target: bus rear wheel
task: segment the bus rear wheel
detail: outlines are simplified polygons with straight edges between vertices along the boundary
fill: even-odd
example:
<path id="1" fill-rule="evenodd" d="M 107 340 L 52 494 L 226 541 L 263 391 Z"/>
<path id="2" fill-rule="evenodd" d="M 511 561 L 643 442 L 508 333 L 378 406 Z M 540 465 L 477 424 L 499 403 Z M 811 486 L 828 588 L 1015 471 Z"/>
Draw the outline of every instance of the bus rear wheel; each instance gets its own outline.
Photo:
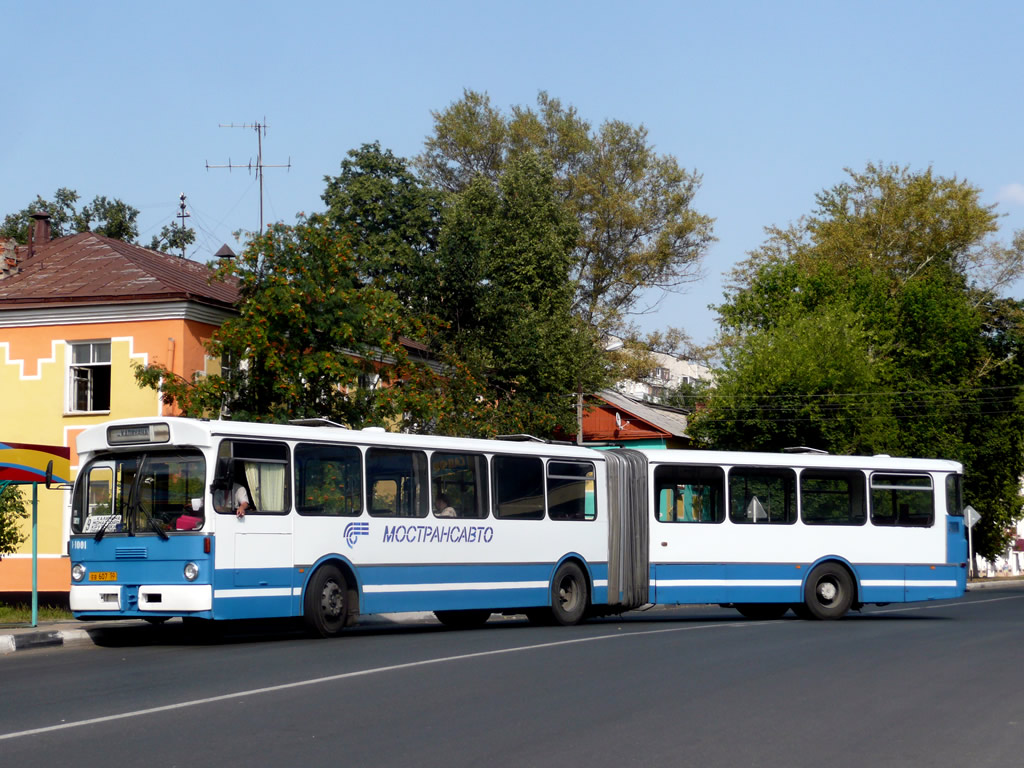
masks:
<path id="1" fill-rule="evenodd" d="M 304 601 L 304 620 L 307 628 L 314 636 L 331 637 L 338 635 L 345 626 L 348 612 L 347 597 L 348 588 L 344 577 L 339 569 L 332 565 L 324 565 L 314 573 L 306 590 Z"/>
<path id="2" fill-rule="evenodd" d="M 766 620 L 773 620 L 781 618 L 786 614 L 790 606 L 786 604 L 762 603 L 754 603 L 752 604 L 734 604 L 734 606 L 739 613 L 746 618 L 759 621 Z"/>
<path id="3" fill-rule="evenodd" d="M 578 624 L 584 617 L 588 602 L 588 593 L 587 582 L 580 567 L 575 562 L 565 562 L 557 570 L 551 586 L 551 610 L 550 614 L 555 624 L 565 626 Z"/>
<path id="4" fill-rule="evenodd" d="M 838 619 L 845 615 L 853 604 L 854 592 L 853 581 L 848 571 L 842 566 L 836 563 L 824 563 L 813 570 L 805 584 L 804 593 L 804 602 L 809 613 L 816 619 L 825 620 Z"/>
<path id="5" fill-rule="evenodd" d="M 435 611 L 434 613 L 439 622 L 447 627 L 455 629 L 469 629 L 481 627 L 487 622 L 492 612 L 483 608 L 478 610 L 445 610 Z"/>

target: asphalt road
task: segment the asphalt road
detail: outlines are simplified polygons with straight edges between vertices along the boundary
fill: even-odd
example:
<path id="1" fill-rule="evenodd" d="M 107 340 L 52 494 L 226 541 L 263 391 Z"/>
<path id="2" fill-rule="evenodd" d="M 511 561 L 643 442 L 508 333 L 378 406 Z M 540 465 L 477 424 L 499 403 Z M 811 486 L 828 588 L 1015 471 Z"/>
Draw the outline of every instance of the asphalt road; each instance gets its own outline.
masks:
<path id="1" fill-rule="evenodd" d="M 518 621 L 493 622 L 481 630 L 459 632 L 428 625 L 357 629 L 336 640 L 310 640 L 286 627 L 235 627 L 220 641 L 190 639 L 175 625 L 112 632 L 104 647 L 39 651 L 0 658 L 0 765 L 149 766 L 801 766 L 1019 766 L 1024 740 L 1024 587 L 970 594 L 958 601 L 870 609 L 837 622 L 779 621 L 754 623 L 720 608 L 661 610 L 569 628 L 537 628 Z"/>

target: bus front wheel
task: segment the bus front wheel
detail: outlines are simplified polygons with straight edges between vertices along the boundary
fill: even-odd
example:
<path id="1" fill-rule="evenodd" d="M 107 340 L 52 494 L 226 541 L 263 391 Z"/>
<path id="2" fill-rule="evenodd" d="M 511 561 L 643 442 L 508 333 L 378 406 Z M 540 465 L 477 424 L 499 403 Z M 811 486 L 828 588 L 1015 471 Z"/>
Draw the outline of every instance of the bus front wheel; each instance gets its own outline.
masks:
<path id="1" fill-rule="evenodd" d="M 321 637 L 330 637 L 338 635 L 346 624 L 347 612 L 347 586 L 344 576 L 338 568 L 332 565 L 324 565 L 314 573 L 307 588 L 304 600 L 304 619 L 307 627 L 311 634 Z"/>
<path id="2" fill-rule="evenodd" d="M 823 563 L 813 570 L 806 583 L 804 590 L 804 603 L 808 611 L 814 618 L 824 620 L 838 619 L 845 615 L 853 604 L 854 592 L 853 581 L 848 571 L 842 566 L 836 563 Z"/>
<path id="3" fill-rule="evenodd" d="M 580 567 L 575 562 L 565 562 L 558 569 L 553 580 L 551 590 L 551 616 L 555 624 L 566 626 L 578 624 L 583 618 L 587 607 L 588 599 L 587 581 Z"/>

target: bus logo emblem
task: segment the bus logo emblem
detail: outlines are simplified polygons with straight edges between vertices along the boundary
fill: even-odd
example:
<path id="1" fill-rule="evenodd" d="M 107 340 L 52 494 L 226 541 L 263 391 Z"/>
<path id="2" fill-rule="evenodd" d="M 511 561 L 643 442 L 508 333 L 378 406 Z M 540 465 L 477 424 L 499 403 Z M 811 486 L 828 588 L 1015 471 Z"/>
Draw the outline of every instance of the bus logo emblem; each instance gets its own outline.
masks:
<path id="1" fill-rule="evenodd" d="M 359 536 L 364 536 L 369 535 L 369 522 L 354 522 L 348 524 L 344 530 L 344 535 L 349 548 L 353 548 Z"/>

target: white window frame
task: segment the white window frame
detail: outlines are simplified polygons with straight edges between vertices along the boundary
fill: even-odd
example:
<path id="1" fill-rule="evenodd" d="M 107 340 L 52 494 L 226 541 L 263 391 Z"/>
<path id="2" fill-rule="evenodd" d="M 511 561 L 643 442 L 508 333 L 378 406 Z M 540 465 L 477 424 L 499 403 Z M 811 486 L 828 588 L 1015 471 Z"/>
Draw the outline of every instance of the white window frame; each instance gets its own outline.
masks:
<path id="1" fill-rule="evenodd" d="M 109 413 L 112 393 L 107 391 L 107 408 L 94 408 L 94 369 L 105 368 L 112 372 L 112 358 L 111 339 L 98 340 L 67 342 L 67 357 L 68 363 L 66 413 L 70 414 L 101 413 Z M 75 362 L 76 351 L 88 347 L 88 362 Z M 85 397 L 87 409 L 78 408 L 78 396 L 81 385 L 86 387 Z M 108 387 L 112 387 L 112 374 L 108 379 Z"/>

